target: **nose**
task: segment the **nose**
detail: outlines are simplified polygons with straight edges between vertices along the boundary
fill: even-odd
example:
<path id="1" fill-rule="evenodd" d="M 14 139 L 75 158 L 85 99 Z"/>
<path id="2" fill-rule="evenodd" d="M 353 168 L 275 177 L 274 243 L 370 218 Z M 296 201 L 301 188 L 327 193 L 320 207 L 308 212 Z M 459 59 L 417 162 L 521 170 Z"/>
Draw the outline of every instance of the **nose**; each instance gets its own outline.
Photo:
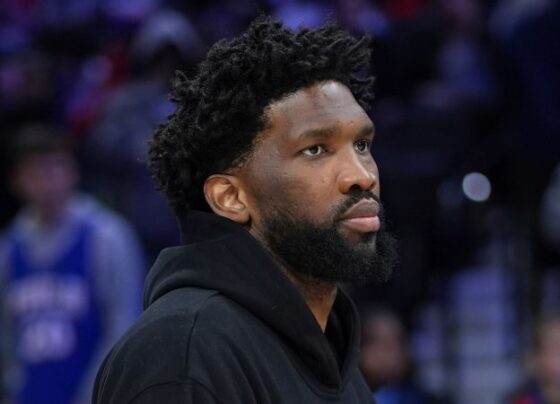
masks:
<path id="1" fill-rule="evenodd" d="M 366 157 L 354 155 L 344 163 L 339 173 L 338 182 L 339 189 L 341 193 L 346 194 L 358 188 L 362 191 L 375 191 L 378 185 L 378 171 L 375 162 L 371 156 Z"/>

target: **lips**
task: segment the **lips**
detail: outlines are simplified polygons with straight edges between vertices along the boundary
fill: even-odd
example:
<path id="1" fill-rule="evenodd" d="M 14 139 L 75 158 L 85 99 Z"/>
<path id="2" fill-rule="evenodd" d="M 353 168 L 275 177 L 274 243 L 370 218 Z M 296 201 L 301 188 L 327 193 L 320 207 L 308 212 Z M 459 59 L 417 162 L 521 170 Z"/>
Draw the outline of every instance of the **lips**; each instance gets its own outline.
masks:
<path id="1" fill-rule="evenodd" d="M 379 206 L 374 200 L 363 200 L 352 207 L 342 216 L 341 220 L 343 224 L 354 231 L 364 233 L 376 232 L 380 229 Z"/>

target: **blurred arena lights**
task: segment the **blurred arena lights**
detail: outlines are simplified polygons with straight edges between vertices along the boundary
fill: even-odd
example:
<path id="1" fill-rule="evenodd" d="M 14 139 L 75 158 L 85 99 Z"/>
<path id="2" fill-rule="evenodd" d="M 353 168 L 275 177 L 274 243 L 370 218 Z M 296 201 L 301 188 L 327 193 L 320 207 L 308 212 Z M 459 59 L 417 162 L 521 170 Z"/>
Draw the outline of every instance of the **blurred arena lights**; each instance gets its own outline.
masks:
<path id="1" fill-rule="evenodd" d="M 491 191 L 491 185 L 489 179 L 485 175 L 478 172 L 473 172 L 468 174 L 463 178 L 462 185 L 463 192 L 467 198 L 473 201 L 478 202 L 482 202 L 486 201 L 490 197 Z"/>

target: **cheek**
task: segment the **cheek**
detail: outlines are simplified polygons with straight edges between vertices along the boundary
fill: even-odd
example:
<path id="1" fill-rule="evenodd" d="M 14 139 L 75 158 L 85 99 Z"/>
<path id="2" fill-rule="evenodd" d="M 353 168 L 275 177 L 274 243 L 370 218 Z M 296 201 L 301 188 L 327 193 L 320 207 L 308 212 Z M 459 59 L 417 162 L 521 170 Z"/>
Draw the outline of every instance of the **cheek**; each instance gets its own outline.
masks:
<path id="1" fill-rule="evenodd" d="M 75 181 L 74 177 L 70 170 L 63 167 L 57 167 L 50 170 L 50 181 L 45 184 L 51 192 L 56 193 L 68 193 L 72 188 Z"/>
<path id="2" fill-rule="evenodd" d="M 321 222 L 332 210 L 336 202 L 336 173 L 330 165 L 313 165 L 281 156 L 272 152 L 262 152 L 257 160 L 253 160 L 248 168 L 247 175 L 248 194 L 252 196 L 253 203 L 257 208 L 256 217 L 261 216 L 259 212 L 272 209 L 288 211 L 295 215 L 304 217 L 316 222 Z"/>
<path id="3" fill-rule="evenodd" d="M 41 194 L 41 182 L 37 180 L 37 175 L 31 172 L 27 172 L 24 174 L 22 174 L 17 178 L 16 187 L 18 194 L 25 199 L 35 200 L 37 196 Z"/>
<path id="4" fill-rule="evenodd" d="M 271 206 L 280 209 L 284 209 L 288 206 L 298 209 L 301 202 L 301 197 L 304 192 L 304 186 L 291 175 L 287 173 L 279 171 L 271 173 L 267 180 L 260 181 L 255 190 L 256 198 L 261 207 Z"/>
<path id="5" fill-rule="evenodd" d="M 284 206 L 288 206 L 295 213 L 304 215 L 312 220 L 323 217 L 326 212 L 330 211 L 331 206 L 330 201 L 330 189 L 326 175 L 307 176 L 303 176 L 298 173 L 287 172 L 285 171 L 279 173 L 271 182 L 275 189 L 270 193 L 276 197 L 274 198 Z"/>

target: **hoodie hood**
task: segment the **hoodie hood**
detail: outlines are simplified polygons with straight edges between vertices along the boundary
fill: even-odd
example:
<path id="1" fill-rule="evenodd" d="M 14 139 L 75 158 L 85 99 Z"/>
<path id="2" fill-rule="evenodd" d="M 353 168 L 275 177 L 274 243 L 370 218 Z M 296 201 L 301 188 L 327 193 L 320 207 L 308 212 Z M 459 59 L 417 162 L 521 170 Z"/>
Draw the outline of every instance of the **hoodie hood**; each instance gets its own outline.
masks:
<path id="1" fill-rule="evenodd" d="M 348 379 L 350 371 L 356 368 L 358 360 L 359 326 L 357 312 L 352 302 L 340 288 L 328 321 L 326 333 L 323 332 L 300 293 L 258 241 L 239 224 L 214 214 L 193 211 L 181 222 L 185 246 L 164 249 L 147 276 L 143 306 L 148 307 L 160 297 L 178 288 L 199 288 L 213 290 L 238 303 L 265 323 L 286 341 L 303 367 L 303 373 L 317 379 L 322 386 L 334 391 L 340 390 Z"/>

